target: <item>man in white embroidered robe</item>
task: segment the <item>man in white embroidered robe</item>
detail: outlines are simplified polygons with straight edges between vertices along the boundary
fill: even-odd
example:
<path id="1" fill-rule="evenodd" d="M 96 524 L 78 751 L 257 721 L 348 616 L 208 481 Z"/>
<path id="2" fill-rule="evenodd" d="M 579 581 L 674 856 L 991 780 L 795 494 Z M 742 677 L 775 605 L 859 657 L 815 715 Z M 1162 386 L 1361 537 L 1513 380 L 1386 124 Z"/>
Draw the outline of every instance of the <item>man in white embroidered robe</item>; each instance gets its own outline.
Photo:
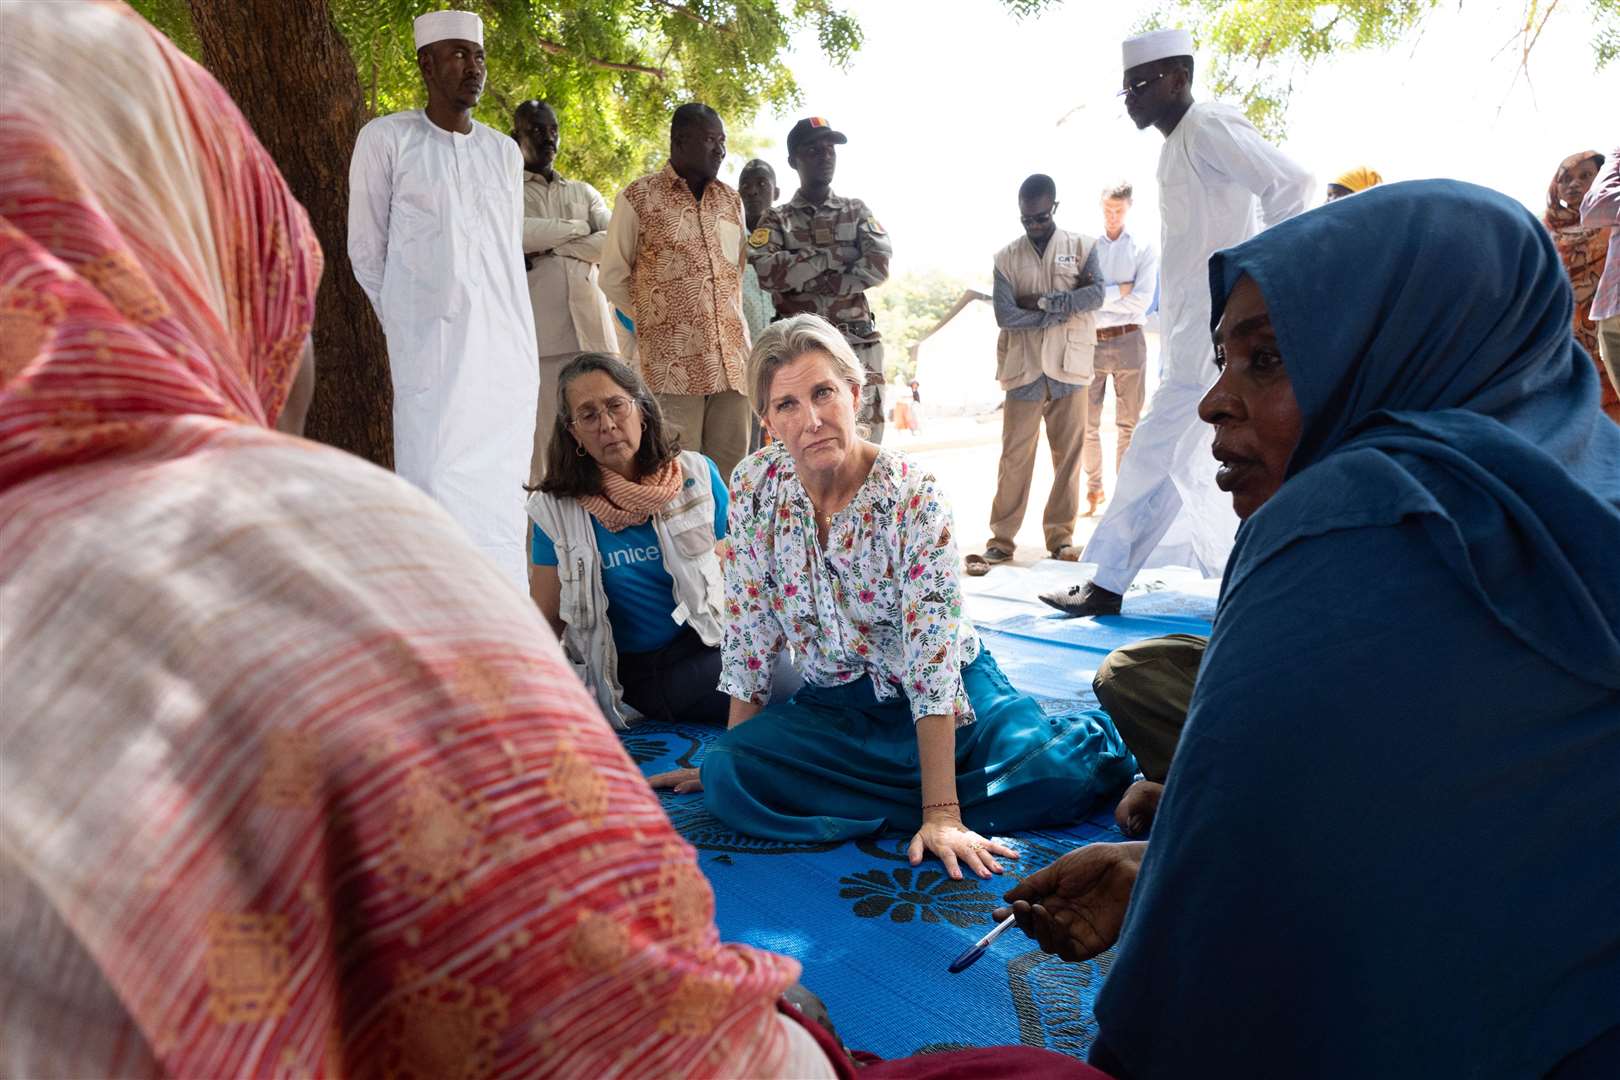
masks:
<path id="1" fill-rule="evenodd" d="M 1266 142 L 1238 110 L 1222 103 L 1193 102 L 1190 90 L 1193 72 L 1192 39 L 1186 30 L 1162 30 L 1141 35 L 1124 42 L 1124 97 L 1128 114 L 1139 129 L 1154 125 L 1165 137 L 1157 172 L 1161 214 L 1161 381 L 1121 463 L 1115 494 L 1081 558 L 1098 566 L 1090 583 L 1042 594 L 1041 600 L 1072 615 L 1119 614 L 1122 596 L 1137 573 L 1148 565 L 1188 564 L 1209 577 L 1222 575 L 1238 524 L 1228 496 L 1216 487 L 1211 428 L 1197 417 L 1197 404 L 1217 376 L 1210 330 L 1208 257 L 1304 210 L 1315 184 L 1309 173 Z"/>
<path id="2" fill-rule="evenodd" d="M 351 264 L 386 333 L 393 386 L 395 471 L 437 500 L 514 586 L 527 591 L 526 522 L 523 487 L 531 454 L 538 388 L 535 335 L 522 251 L 522 158 L 514 140 L 470 118 L 483 88 L 485 74 L 481 20 L 470 12 L 438 11 L 415 20 L 418 63 L 428 90 L 428 108 L 379 116 L 360 130 L 351 164 L 348 248 Z"/>

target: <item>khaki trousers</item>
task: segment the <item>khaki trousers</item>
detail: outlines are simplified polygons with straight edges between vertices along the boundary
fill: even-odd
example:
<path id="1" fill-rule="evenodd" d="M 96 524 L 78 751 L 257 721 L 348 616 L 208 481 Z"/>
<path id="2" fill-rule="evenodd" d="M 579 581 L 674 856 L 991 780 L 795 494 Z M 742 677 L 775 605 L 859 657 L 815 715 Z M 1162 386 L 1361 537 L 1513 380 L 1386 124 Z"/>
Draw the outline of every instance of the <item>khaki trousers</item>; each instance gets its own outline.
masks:
<path id="1" fill-rule="evenodd" d="M 1109 377 L 1113 379 L 1115 391 L 1116 473 L 1128 447 L 1145 400 L 1146 341 L 1143 332 L 1139 330 L 1097 343 L 1094 353 L 1094 376 L 1089 388 L 1090 421 L 1085 436 L 1082 463 L 1087 479 L 1087 491 L 1098 492 L 1103 491 L 1102 458 L 1099 423 Z"/>
<path id="2" fill-rule="evenodd" d="M 531 487 L 539 484 L 543 478 L 547 452 L 553 433 L 558 410 L 558 377 L 563 367 L 580 353 L 575 352 L 539 357 L 540 392 L 538 398 L 535 433 L 531 462 L 529 483 Z"/>
<path id="3" fill-rule="evenodd" d="M 886 384 L 883 347 L 881 342 L 867 343 L 850 343 L 851 349 L 867 373 L 866 384 L 862 389 L 861 404 L 857 419 L 866 429 L 866 436 L 872 443 L 881 444 L 885 427 L 885 416 L 883 393 Z"/>
<path id="4" fill-rule="evenodd" d="M 749 408 L 746 397 L 735 390 L 726 390 L 707 395 L 656 394 L 665 422 L 679 438 L 683 449 L 697 450 L 712 459 L 728 486 L 732 470 L 746 454 L 749 436 Z"/>
<path id="5" fill-rule="evenodd" d="M 1093 686 L 1100 704 L 1109 715 L 1148 780 L 1164 782 L 1185 724 L 1194 686 L 1208 639 L 1199 635 L 1178 634 L 1139 641 L 1110 652 L 1098 669 Z"/>
<path id="6" fill-rule="evenodd" d="M 1043 516 L 1044 537 L 1048 552 L 1071 543 L 1079 502 L 1080 461 L 1088 422 L 1088 393 L 1082 388 L 1062 398 L 1028 402 L 1007 396 L 1004 406 L 1002 449 L 996 493 L 991 510 L 992 544 L 1010 553 L 1015 550 L 1014 539 L 1022 523 L 1028 501 L 1041 422 L 1044 418 L 1055 474 Z"/>

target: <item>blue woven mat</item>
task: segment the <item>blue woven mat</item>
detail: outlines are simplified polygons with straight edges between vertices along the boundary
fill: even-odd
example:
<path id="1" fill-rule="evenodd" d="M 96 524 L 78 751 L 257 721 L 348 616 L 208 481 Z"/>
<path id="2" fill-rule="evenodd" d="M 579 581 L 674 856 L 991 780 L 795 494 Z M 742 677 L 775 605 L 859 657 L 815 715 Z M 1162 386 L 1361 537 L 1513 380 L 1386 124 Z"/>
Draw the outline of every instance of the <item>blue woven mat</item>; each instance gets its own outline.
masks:
<path id="1" fill-rule="evenodd" d="M 932 858 L 913 869 L 903 854 L 909 837 L 893 835 L 836 844 L 778 843 L 733 834 L 705 811 L 701 795 L 665 795 L 664 806 L 675 826 L 698 851 L 701 868 L 714 886 L 721 937 L 796 957 L 804 967 L 803 983 L 823 998 L 845 1044 L 889 1058 L 965 1046 L 1027 1044 L 1084 1057 L 1095 1035 L 1091 1004 L 1111 961 L 1111 953 L 1084 964 L 1066 964 L 1045 955 L 1015 929 L 1002 936 L 978 963 L 960 975 L 947 974 L 948 963 L 991 927 L 989 914 L 1016 878 L 1040 868 L 1071 848 L 1094 841 L 1123 839 L 1112 822 L 1112 805 L 1098 805 L 1088 819 L 1068 828 L 998 837 L 1023 853 L 1013 873 L 982 882 L 974 877 L 951 881 Z M 985 640 L 1014 685 L 1036 697 L 1050 711 L 1096 705 L 1090 682 L 1098 662 L 1113 648 L 1140 638 L 1170 633 L 1208 633 L 1212 599 L 1162 589 L 1130 594 L 1123 618 L 1065 619 L 1022 596 L 974 595 L 968 604 Z M 624 737 L 625 746 L 648 774 L 695 764 L 719 731 L 699 726 L 642 724 Z"/>

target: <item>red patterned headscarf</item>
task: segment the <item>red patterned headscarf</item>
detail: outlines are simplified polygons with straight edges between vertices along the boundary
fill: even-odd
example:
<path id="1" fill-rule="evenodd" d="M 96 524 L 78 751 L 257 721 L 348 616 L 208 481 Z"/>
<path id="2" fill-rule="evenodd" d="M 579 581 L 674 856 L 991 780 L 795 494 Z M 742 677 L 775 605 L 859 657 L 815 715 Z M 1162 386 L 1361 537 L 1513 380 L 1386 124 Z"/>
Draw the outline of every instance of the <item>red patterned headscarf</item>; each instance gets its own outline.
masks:
<path id="1" fill-rule="evenodd" d="M 0 41 L 0 737 L 5 749 L 0 817 L 0 1074 L 104 1076 L 374 1076 L 477 1080 L 544 1075 L 809 1075 L 800 1060 L 832 1068 L 808 1034 L 777 1011 L 796 962 L 718 940 L 711 889 L 645 780 L 570 670 L 532 601 L 503 581 L 443 510 L 402 480 L 347 454 L 266 430 L 282 408 L 310 322 L 321 259 L 304 216 L 231 102 L 210 77 L 124 7 L 84 2 L 8 4 Z"/>
<path id="2" fill-rule="evenodd" d="M 1561 162 L 1549 184 L 1547 199 L 1547 208 L 1543 221 L 1551 231 L 1579 225 L 1580 217 L 1579 206 L 1565 206 L 1559 192 L 1559 184 L 1570 171 L 1589 161 L 1601 166 L 1605 157 L 1595 149 L 1571 154 Z"/>
<path id="3" fill-rule="evenodd" d="M 142 449 L 168 456 L 186 453 L 227 425 L 272 425 L 287 397 L 311 327 L 323 257 L 306 216 L 230 98 L 209 75 L 122 6 L 78 3 L 54 6 L 46 19 L 8 13 L 0 77 L 5 93 L 0 119 L 0 491 L 50 468 Z M 143 33 L 130 33 L 123 20 L 140 23 Z M 119 49 L 108 50 L 109 34 L 117 34 Z"/>

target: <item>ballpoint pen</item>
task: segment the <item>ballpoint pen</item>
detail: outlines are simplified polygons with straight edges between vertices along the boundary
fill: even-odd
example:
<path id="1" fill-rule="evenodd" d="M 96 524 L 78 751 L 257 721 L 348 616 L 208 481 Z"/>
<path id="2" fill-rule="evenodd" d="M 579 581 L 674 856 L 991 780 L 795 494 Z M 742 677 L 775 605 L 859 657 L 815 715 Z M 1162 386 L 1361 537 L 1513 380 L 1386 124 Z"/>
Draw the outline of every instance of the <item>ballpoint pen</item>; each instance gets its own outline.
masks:
<path id="1" fill-rule="evenodd" d="M 985 935 L 974 945 L 959 955 L 949 966 L 949 973 L 959 973 L 977 961 L 985 952 L 988 946 L 1003 932 L 1015 922 L 1015 916 L 1009 914 L 1003 921 Z"/>

